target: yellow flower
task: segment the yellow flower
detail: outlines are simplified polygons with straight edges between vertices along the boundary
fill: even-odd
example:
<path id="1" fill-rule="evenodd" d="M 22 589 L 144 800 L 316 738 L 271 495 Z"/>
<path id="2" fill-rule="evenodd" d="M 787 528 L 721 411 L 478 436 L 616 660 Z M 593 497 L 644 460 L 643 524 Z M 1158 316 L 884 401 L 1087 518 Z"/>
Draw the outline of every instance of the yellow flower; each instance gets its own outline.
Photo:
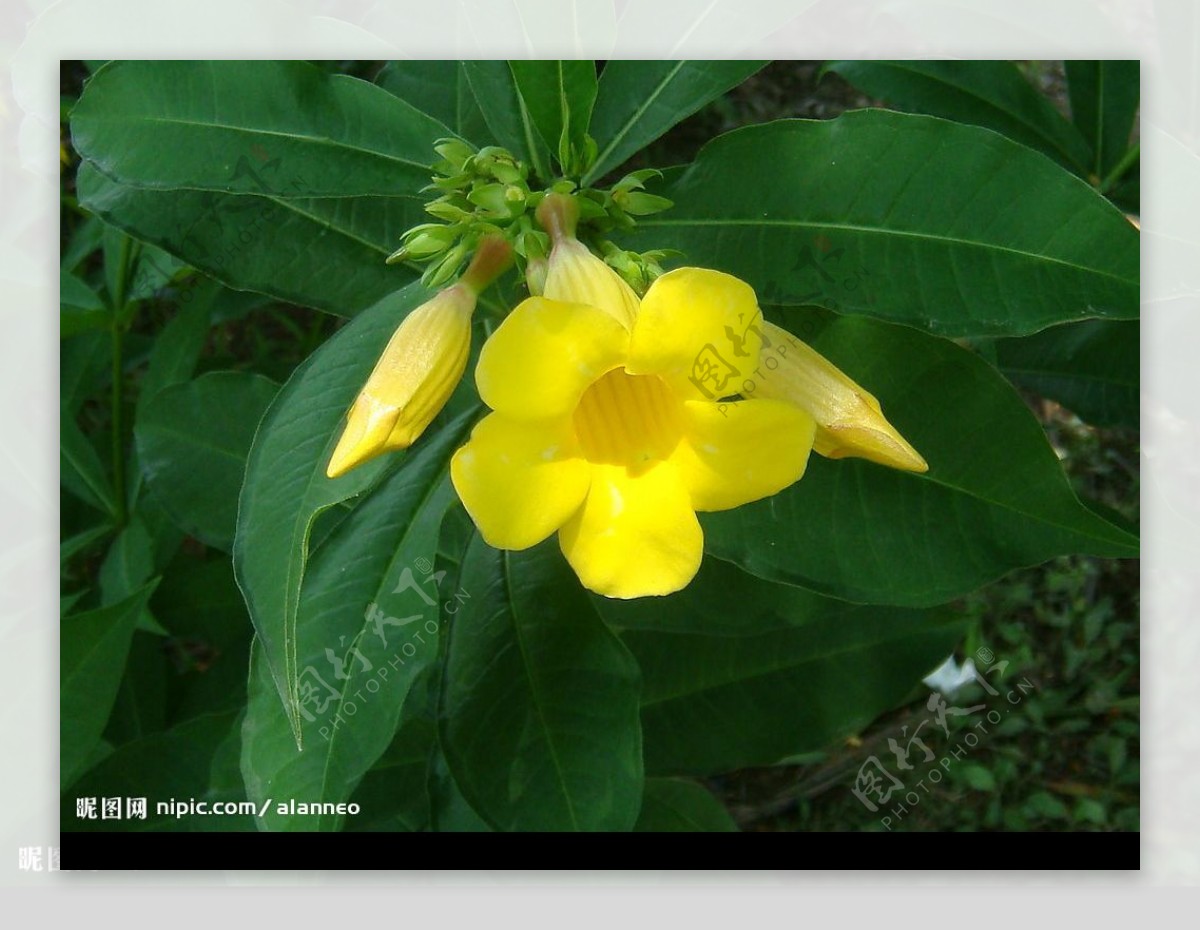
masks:
<path id="1" fill-rule="evenodd" d="M 878 400 L 812 348 L 777 326 L 763 321 L 766 338 L 771 344 L 784 349 L 775 353 L 780 363 L 755 382 L 760 396 L 785 400 L 805 409 L 815 420 L 817 427 L 814 451 L 829 458 L 860 457 L 889 467 L 916 472 L 927 472 L 927 462 L 884 417 Z"/>
<path id="2" fill-rule="evenodd" d="M 508 265 L 512 249 L 501 239 L 485 238 L 463 278 L 408 314 L 393 335 L 348 413 L 348 420 L 327 467 L 327 476 L 333 479 L 386 452 L 408 448 L 421 435 L 449 399 L 464 372 L 470 349 L 471 320 L 478 292 Z"/>
<path id="3" fill-rule="evenodd" d="M 554 239 L 543 295 L 520 304 L 484 345 L 475 376 L 481 397 L 491 410 L 451 461 L 454 486 L 486 542 L 498 548 L 521 551 L 557 532 L 561 549 L 585 587 L 615 599 L 667 594 L 683 588 L 699 569 L 704 543 L 696 512 L 728 509 L 775 494 L 802 477 L 815 434 L 813 417 L 790 402 L 756 397 L 724 402 L 697 377 L 697 365 L 708 348 L 728 343 L 728 332 L 741 333 L 759 315 L 754 291 L 740 280 L 716 271 L 684 267 L 658 278 L 641 301 L 612 270 L 573 239 L 573 223 L 538 213 Z M 749 369 L 757 362 L 759 346 L 748 339 L 741 349 Z"/>

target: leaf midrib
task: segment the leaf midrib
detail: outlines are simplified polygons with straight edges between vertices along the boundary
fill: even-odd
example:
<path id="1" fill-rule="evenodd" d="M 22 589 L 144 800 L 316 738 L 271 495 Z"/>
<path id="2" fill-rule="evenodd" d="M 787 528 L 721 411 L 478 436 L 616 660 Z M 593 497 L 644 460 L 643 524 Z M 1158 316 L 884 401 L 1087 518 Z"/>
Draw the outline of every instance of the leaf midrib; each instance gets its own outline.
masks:
<path id="1" fill-rule="evenodd" d="M 1138 287 L 1138 280 L 1124 277 L 1104 269 L 1079 265 L 1058 257 L 972 239 L 960 239 L 932 233 L 868 226 L 857 224 L 804 220 L 733 218 L 726 217 L 717 219 L 680 219 L 644 220 L 639 223 L 639 227 L 647 228 L 658 227 L 773 227 L 835 230 L 890 237 L 905 237 L 1016 255 L 1024 259 L 1064 266 L 1078 272 L 1110 278 L 1126 285 Z"/>
<path id="2" fill-rule="evenodd" d="M 662 79 L 630 117 L 618 130 L 604 149 L 596 158 L 593 167 L 582 180 L 582 185 L 586 186 L 601 173 L 601 165 L 605 171 L 610 167 L 604 164 L 606 160 L 644 116 L 649 107 L 664 93 L 667 86 L 689 61 L 681 59 Z"/>
<path id="3" fill-rule="evenodd" d="M 252 135 L 282 138 L 331 147 L 362 155 L 366 155 L 409 167 L 427 173 L 432 170 L 429 165 L 391 153 L 353 145 L 330 137 L 301 132 L 280 130 L 218 122 L 211 122 L 174 117 L 122 114 L 114 117 L 101 114 L 87 117 L 93 123 L 132 123 L 139 126 L 147 123 L 184 126 L 195 128 L 224 130 Z M 88 154 L 89 160 L 95 160 L 95 156 Z"/>
<path id="4" fill-rule="evenodd" d="M 501 575 L 503 580 L 505 600 L 509 606 L 509 613 L 516 643 L 525 669 L 532 704 L 539 724 L 543 732 L 548 752 L 554 766 L 560 788 L 560 792 L 565 802 L 572 829 L 579 832 L 580 827 L 573 800 L 567 786 L 567 781 L 552 733 L 545 717 L 528 654 L 522 637 L 515 599 L 512 592 L 510 552 L 506 550 L 500 550 L 502 565 Z"/>
<path id="5" fill-rule="evenodd" d="M 415 530 L 417 515 L 423 512 L 442 487 L 448 473 L 449 464 L 447 463 L 437 470 L 415 506 L 399 541 L 395 548 L 394 553 L 402 552 Z M 334 746 L 339 730 L 335 727 L 327 744 L 322 772 L 320 798 L 325 798 Z M 358 673 L 354 671 L 352 665 L 352 670 L 345 680 L 338 701 L 338 710 L 340 711 L 351 683 Z M 364 616 L 363 624 L 352 645 L 355 649 L 368 630 L 368 623 Z M 382 583 L 377 589 L 374 601 L 378 600 L 386 590 L 386 585 Z M 388 577 L 394 561 L 394 554 L 383 577 Z M 465 422 L 469 423 L 474 421 L 474 416 L 466 418 Z M 409 691 L 413 680 L 409 680 Z"/>

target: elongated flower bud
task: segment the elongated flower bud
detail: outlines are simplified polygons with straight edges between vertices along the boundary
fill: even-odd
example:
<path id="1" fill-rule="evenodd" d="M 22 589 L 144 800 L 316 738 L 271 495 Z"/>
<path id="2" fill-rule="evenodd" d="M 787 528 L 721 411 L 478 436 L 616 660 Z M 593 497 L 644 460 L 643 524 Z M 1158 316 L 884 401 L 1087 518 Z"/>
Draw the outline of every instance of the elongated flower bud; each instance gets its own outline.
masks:
<path id="1" fill-rule="evenodd" d="M 444 290 L 408 315 L 398 327 L 349 412 L 348 421 L 328 465 L 327 474 L 332 479 L 385 452 L 407 448 L 420 436 L 451 396 L 464 371 L 469 354 L 471 321 L 476 299 L 470 287 L 460 284 Z"/>
<path id="2" fill-rule="evenodd" d="M 614 317 L 628 329 L 632 328 L 640 302 L 632 288 L 610 267 L 574 237 L 579 210 L 571 196 L 553 193 L 547 195 L 538 207 L 536 214 L 538 221 L 550 236 L 553 243 L 547 266 L 542 296 L 555 301 L 586 304 L 602 309 Z"/>
<path id="3" fill-rule="evenodd" d="M 924 472 L 928 470 L 927 462 L 884 417 L 877 399 L 816 351 L 781 328 L 764 321 L 762 325 L 773 344 L 786 345 L 787 351 L 779 355 L 780 365 L 758 383 L 757 395 L 787 401 L 804 410 L 816 420 L 817 428 L 813 451 L 832 459 L 858 457 L 901 470 Z"/>
<path id="4" fill-rule="evenodd" d="M 464 373 L 470 350 L 471 322 L 478 292 L 506 268 L 511 258 L 511 249 L 502 239 L 485 239 L 465 275 L 457 284 L 442 291 L 410 313 L 397 328 L 349 411 L 347 423 L 327 466 L 327 476 L 333 479 L 383 453 L 407 448 L 418 439 L 447 402 Z"/>

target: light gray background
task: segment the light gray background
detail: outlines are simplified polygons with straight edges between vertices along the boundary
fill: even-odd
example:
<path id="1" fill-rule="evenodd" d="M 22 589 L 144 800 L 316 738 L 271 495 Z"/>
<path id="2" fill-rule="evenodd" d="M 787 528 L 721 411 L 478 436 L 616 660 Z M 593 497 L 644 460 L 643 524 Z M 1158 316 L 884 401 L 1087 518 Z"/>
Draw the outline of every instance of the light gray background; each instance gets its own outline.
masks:
<path id="1" fill-rule="evenodd" d="M 461 0 L 434 4 L 395 0 L 208 0 L 190 5 L 172 0 L 5 0 L 0 5 L 0 712 L 0 883 L 63 890 L 72 909 L 84 906 L 81 884 L 163 883 L 309 886 L 335 882 L 405 882 L 405 911 L 372 909 L 372 920 L 405 921 L 468 906 L 462 883 L 532 881 L 557 885 L 580 880 L 580 873 L 287 873 L 24 873 L 17 870 L 18 847 L 57 845 L 57 716 L 58 66 L 59 58 L 357 58 L 646 57 L 823 59 L 861 57 L 1012 58 L 1139 58 L 1143 60 L 1144 316 L 1143 388 L 1145 517 L 1143 874 L 1115 880 L 1128 887 L 1197 883 L 1200 872 L 1198 644 L 1200 426 L 1197 421 L 1200 339 L 1200 15 L 1188 0 L 811 0 Z M 1093 885 L 1098 875 L 901 872 L 887 873 L 612 873 L 593 882 L 676 883 L 714 920 L 725 914 L 721 890 L 736 882 L 761 884 L 755 900 L 774 909 L 786 887 L 805 886 L 806 901 L 856 909 L 845 889 L 816 894 L 812 884 L 887 883 L 893 917 L 976 923 L 995 911 L 996 887 L 958 905 L 932 911 L 904 903 L 919 886 L 959 882 Z M 783 869 L 820 868 L 820 843 L 798 835 Z M 177 908 L 154 896 L 141 898 L 140 910 L 177 920 Z M 583 926 L 608 918 L 612 896 L 584 911 Z M 1110 894 L 1091 898 L 1118 920 Z M 748 918 L 739 904 L 724 923 Z M 557 901 L 562 887 L 536 897 Z"/>

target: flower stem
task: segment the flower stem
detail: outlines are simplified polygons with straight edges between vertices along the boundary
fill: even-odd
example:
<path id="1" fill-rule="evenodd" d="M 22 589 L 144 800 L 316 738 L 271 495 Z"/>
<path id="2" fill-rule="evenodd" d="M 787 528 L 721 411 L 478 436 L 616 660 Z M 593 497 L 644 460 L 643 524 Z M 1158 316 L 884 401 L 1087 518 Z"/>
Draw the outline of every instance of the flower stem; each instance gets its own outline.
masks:
<path id="1" fill-rule="evenodd" d="M 127 509 L 125 475 L 125 458 L 122 432 L 123 366 L 123 335 L 120 314 L 114 314 L 111 330 L 112 341 L 111 366 L 111 449 L 116 511 L 115 517 L 118 529 L 123 528 L 127 521 Z"/>

